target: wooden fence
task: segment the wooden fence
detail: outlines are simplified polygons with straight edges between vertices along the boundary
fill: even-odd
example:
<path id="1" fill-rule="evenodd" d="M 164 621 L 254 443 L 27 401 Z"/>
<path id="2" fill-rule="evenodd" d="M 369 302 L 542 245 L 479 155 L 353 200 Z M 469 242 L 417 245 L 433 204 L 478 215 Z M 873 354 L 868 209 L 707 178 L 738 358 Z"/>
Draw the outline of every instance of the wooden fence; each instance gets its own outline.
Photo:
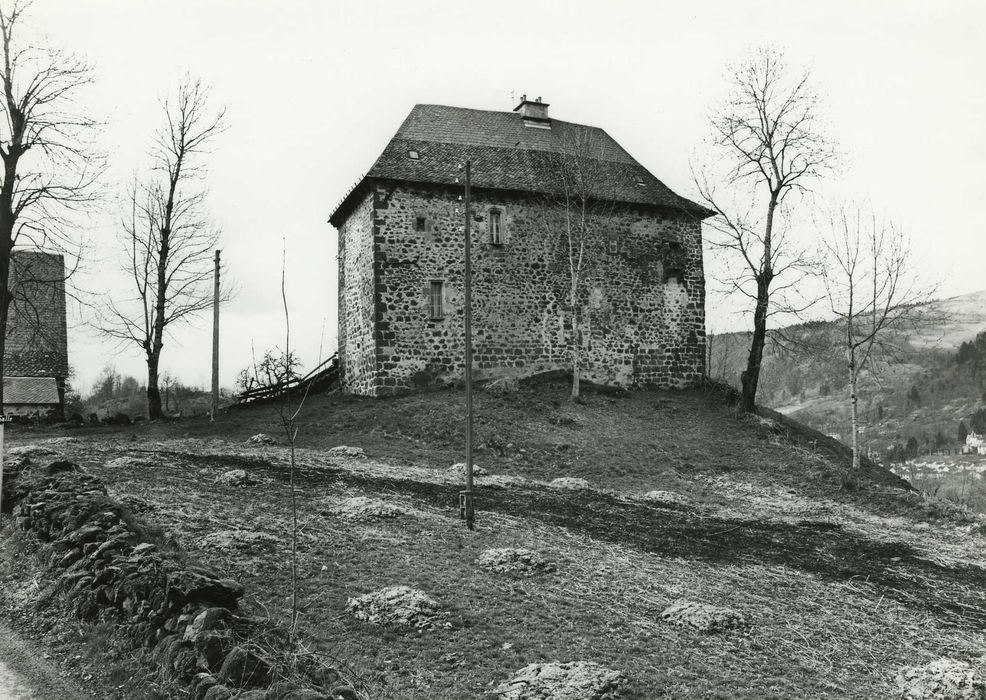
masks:
<path id="1" fill-rule="evenodd" d="M 295 377 L 270 385 L 254 387 L 236 395 L 237 404 L 241 405 L 268 402 L 286 394 L 291 395 L 300 395 L 306 392 L 313 393 L 337 388 L 339 380 L 339 363 L 337 353 L 333 355 L 302 377 Z"/>

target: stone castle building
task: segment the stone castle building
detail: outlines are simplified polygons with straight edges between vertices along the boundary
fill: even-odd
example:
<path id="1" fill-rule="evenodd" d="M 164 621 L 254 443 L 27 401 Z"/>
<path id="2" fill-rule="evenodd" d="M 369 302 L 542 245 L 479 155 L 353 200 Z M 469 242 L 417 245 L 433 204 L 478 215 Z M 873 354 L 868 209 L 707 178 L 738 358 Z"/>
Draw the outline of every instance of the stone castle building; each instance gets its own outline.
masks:
<path id="1" fill-rule="evenodd" d="M 464 162 L 471 162 L 472 206 L 471 230 L 474 370 L 478 379 L 570 368 L 570 343 L 579 342 L 582 378 L 599 383 L 626 386 L 684 387 L 698 382 L 705 370 L 704 283 L 700 221 L 713 213 L 671 191 L 602 130 L 552 119 L 541 100 L 525 100 L 511 113 L 417 104 L 369 171 L 334 211 L 329 221 L 339 230 L 339 352 L 342 386 L 349 392 L 377 397 L 461 376 L 463 370 Z M 582 233 L 584 267 L 577 306 L 570 302 L 571 252 L 581 249 L 568 243 L 573 221 Z"/>

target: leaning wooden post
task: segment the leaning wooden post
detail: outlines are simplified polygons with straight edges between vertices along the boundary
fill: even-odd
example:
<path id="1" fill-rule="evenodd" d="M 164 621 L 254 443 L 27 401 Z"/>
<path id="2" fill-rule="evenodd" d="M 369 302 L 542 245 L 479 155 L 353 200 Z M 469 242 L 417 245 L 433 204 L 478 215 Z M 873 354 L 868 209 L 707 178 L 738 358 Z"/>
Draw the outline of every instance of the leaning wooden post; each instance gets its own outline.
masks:
<path id="1" fill-rule="evenodd" d="M 471 171 L 471 163 L 468 159 L 465 164 L 465 219 L 464 232 L 465 236 L 464 257 L 464 326 L 466 414 L 465 440 L 466 444 L 466 490 L 460 494 L 460 516 L 464 518 L 469 529 L 474 529 L 473 470 L 473 408 L 472 385 L 472 348 L 471 325 L 471 205 L 470 201 Z"/>
<path id="2" fill-rule="evenodd" d="M 219 313 L 220 291 L 220 250 L 216 249 L 215 254 L 214 291 L 214 317 L 212 359 L 212 407 L 210 420 L 214 421 L 218 410 L 219 390 Z"/>

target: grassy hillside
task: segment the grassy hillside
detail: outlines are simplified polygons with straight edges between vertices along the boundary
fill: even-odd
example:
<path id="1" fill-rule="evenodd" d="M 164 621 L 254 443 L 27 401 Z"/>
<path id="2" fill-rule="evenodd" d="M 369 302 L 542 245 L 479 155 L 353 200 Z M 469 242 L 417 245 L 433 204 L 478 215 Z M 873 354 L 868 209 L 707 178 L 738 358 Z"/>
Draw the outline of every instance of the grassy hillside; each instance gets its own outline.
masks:
<path id="1" fill-rule="evenodd" d="M 477 396 L 478 464 L 491 473 L 478 479 L 477 531 L 468 532 L 457 518 L 456 497 L 462 478 L 448 467 L 462 460 L 463 395 L 455 390 L 376 400 L 328 394 L 310 397 L 299 422 L 299 473 L 301 634 L 305 642 L 350 666 L 373 698 L 481 697 L 516 670 L 537 660 L 594 661 L 629 677 L 632 697 L 891 697 L 897 669 L 947 655 L 967 659 L 983 648 L 986 619 L 986 574 L 981 522 L 953 508 L 923 499 L 886 471 L 869 465 L 863 488 L 848 494 L 837 487 L 845 456 L 810 430 L 737 413 L 718 392 L 591 392 L 583 406 L 565 401 L 566 384 L 550 380 L 524 386 L 518 394 Z M 258 447 L 244 443 L 252 434 L 278 432 L 278 411 L 269 406 L 232 410 L 218 419 L 83 429 L 49 445 L 94 473 L 167 541 L 246 584 L 251 612 L 284 620 L 289 610 L 289 477 L 284 446 Z M 344 613 L 348 598 L 398 583 L 423 590 L 440 603 L 442 622 L 429 632 L 359 622 Z M 114 658 L 112 649 L 78 659 L 71 642 L 46 630 L 47 648 L 110 697 L 161 697 L 139 672 L 121 684 L 128 658 Z M 681 598 L 732 608 L 751 622 L 747 629 L 710 634 L 666 624 L 660 612 Z M 484 550 L 505 547 L 532 548 L 556 564 L 556 571 L 528 577 L 491 573 L 476 565 Z M 403 511 L 393 519 L 352 520 L 336 510 L 342 498 L 377 497 Z M 5 593 L 15 590 L 29 606 L 33 572 L 7 548 L 0 569 Z M 215 478 L 233 468 L 245 469 L 254 485 L 230 489 Z M 54 435 L 47 430 L 17 428 L 14 443 L 45 441 Z M 559 489 L 547 483 L 559 476 L 586 478 L 591 489 Z M 328 452 L 339 444 L 362 447 L 365 458 Z M 7 596 L 2 607 L 16 618 L 17 605 Z"/>
<path id="2" fill-rule="evenodd" d="M 865 445 L 876 455 L 884 455 L 893 444 L 903 446 L 913 438 L 920 452 L 959 448 L 958 424 L 986 405 L 986 336 L 986 291 L 928 303 L 919 309 L 920 322 L 895 337 L 896 352 L 878 357 L 877 371 L 863 373 L 860 386 L 860 406 Z M 839 347 L 839 329 L 830 323 L 818 322 L 782 328 L 783 341 L 770 342 L 765 353 L 758 401 L 804 422 L 821 431 L 848 441 L 849 429 L 848 379 L 843 351 Z M 745 363 L 749 334 L 726 334 L 712 337 L 710 371 L 714 378 L 736 385 Z M 969 352 L 960 357 L 959 350 L 964 343 Z"/>

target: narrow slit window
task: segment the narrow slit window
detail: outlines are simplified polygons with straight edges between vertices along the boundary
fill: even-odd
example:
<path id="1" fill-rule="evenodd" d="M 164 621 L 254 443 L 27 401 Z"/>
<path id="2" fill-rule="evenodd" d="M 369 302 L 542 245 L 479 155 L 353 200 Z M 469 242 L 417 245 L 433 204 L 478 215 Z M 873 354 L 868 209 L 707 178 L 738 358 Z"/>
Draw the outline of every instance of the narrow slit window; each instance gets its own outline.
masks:
<path id="1" fill-rule="evenodd" d="M 444 285 L 442 281 L 431 281 L 429 291 L 429 314 L 431 319 L 442 319 L 444 316 L 443 289 Z"/>
<path id="2" fill-rule="evenodd" d="M 496 245 L 500 245 L 503 243 L 502 234 L 502 213 L 497 210 L 491 210 L 489 213 L 489 239 L 491 244 Z"/>

